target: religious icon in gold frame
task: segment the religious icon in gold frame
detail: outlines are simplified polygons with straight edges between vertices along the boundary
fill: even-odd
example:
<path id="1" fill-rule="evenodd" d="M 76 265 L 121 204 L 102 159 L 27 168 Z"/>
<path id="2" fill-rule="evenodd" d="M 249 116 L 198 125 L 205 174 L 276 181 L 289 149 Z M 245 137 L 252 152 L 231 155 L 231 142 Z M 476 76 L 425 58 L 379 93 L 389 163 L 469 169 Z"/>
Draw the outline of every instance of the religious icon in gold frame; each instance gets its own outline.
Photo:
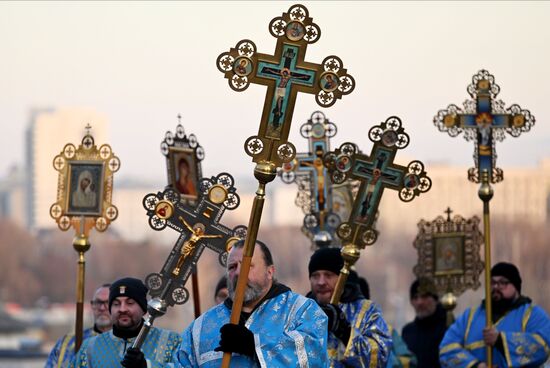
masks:
<path id="1" fill-rule="evenodd" d="M 69 162 L 69 185 L 68 198 L 66 212 L 69 215 L 100 216 L 102 212 L 102 201 L 101 201 L 103 189 L 103 180 L 104 168 L 103 163 L 91 161 L 77 161 L 75 162 Z"/>
<path id="2" fill-rule="evenodd" d="M 60 229 L 66 231 L 72 226 L 77 227 L 88 221 L 99 231 L 105 231 L 111 222 L 118 218 L 118 208 L 112 204 L 113 180 L 113 174 L 120 169 L 120 160 L 112 151 L 111 147 L 107 144 L 103 144 L 99 148 L 95 145 L 93 137 L 90 133 L 91 126 L 86 125 L 87 132 L 78 147 L 71 143 L 66 144 L 61 152 L 53 159 L 53 166 L 59 172 L 56 202 L 50 208 L 50 216 L 55 219 Z"/>
<path id="3" fill-rule="evenodd" d="M 202 176 L 201 162 L 205 156 L 204 149 L 199 144 L 194 133 L 187 136 L 181 123 L 177 125 L 175 134 L 169 131 L 165 133 L 165 137 L 161 145 L 161 152 L 166 157 L 166 161 L 168 181 L 168 186 L 176 191 L 180 196 L 182 202 L 193 206 L 197 204 L 199 199 L 199 181 Z M 177 117 L 181 122 L 181 114 Z"/>
<path id="4" fill-rule="evenodd" d="M 483 243 L 483 237 L 479 229 L 480 219 L 476 216 L 467 219 L 459 215 L 450 216 L 451 212 L 450 208 L 446 211 L 447 219 L 440 215 L 431 221 L 421 220 L 418 224 L 419 232 L 414 242 L 414 246 L 418 252 L 418 263 L 412 270 L 418 279 L 424 278 L 432 280 L 437 291 L 440 296 L 450 292 L 457 296 L 469 288 L 476 289 L 480 286 L 479 276 L 483 270 L 483 263 L 480 257 L 480 248 Z"/>
<path id="5" fill-rule="evenodd" d="M 464 273 L 464 235 L 459 233 L 455 234 L 433 234 L 434 258 L 434 275 L 460 274 L 459 275 Z"/>

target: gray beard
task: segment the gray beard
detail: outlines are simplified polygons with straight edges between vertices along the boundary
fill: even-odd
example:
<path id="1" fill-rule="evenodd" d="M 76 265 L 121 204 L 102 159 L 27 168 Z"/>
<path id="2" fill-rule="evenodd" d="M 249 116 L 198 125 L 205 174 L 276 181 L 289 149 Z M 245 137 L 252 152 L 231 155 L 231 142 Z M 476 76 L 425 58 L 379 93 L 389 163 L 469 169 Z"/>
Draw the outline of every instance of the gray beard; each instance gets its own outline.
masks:
<path id="1" fill-rule="evenodd" d="M 249 303 L 256 300 L 262 296 L 263 292 L 263 288 L 259 285 L 251 285 L 247 284 L 244 295 L 243 302 L 245 303 Z M 237 280 L 236 278 L 234 283 L 228 282 L 228 292 L 229 296 L 233 301 L 235 298 L 235 292 Z"/>

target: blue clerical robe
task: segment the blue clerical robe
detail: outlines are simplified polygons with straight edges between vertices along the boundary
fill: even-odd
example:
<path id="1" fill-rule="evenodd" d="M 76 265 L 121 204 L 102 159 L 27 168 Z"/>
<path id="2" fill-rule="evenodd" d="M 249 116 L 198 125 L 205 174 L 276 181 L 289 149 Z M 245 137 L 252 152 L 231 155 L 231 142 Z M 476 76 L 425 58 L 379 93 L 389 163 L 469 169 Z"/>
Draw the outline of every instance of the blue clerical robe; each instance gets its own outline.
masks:
<path id="1" fill-rule="evenodd" d="M 388 359 L 392 345 L 392 341 L 389 332 L 388 327 L 382 316 L 381 312 L 377 305 L 369 300 L 361 298 L 349 303 L 340 303 L 339 306 L 349 322 L 351 326 L 351 331 L 349 340 L 346 346 L 333 333 L 329 333 L 328 342 L 328 352 L 330 360 L 330 367 L 374 367 L 385 368 L 387 364 Z"/>
<path id="2" fill-rule="evenodd" d="M 290 291 L 288 291 L 266 300 L 252 312 L 244 325 L 254 334 L 256 359 L 233 352 L 230 367 L 246 368 L 251 367 L 273 368 L 306 367 L 326 367 L 328 363 L 327 350 L 327 318 L 325 314 L 318 306 L 316 302 Z M 210 309 L 194 321 L 182 334 L 182 344 L 174 360 L 175 367 L 211 367 L 220 368 L 223 354 L 213 350 L 220 345 L 220 328 L 229 322 L 231 310 L 223 303 Z"/>
<path id="3" fill-rule="evenodd" d="M 65 368 L 69 367 L 70 363 L 73 359 L 75 355 L 74 346 L 75 348 L 75 335 L 71 333 L 64 336 L 57 341 L 55 345 L 51 351 L 45 364 L 45 368 Z M 97 334 L 93 328 L 88 328 L 83 331 L 83 341 Z"/>
<path id="4" fill-rule="evenodd" d="M 110 331 L 85 340 L 75 358 L 71 367 L 106 368 L 121 367 L 120 363 L 124 357 L 127 349 L 131 347 L 136 338 L 125 339 L 117 337 Z M 175 332 L 153 327 L 152 326 L 141 348 L 147 362 L 148 368 L 163 367 L 172 362 L 172 357 L 174 353 L 178 348 L 181 342 L 181 337 Z"/>
<path id="5" fill-rule="evenodd" d="M 493 362 L 493 367 L 539 367 L 546 361 L 550 352 L 549 346 L 550 340 L 550 321 L 543 309 L 528 302 L 510 311 L 493 324 L 500 333 L 503 346 L 503 353 L 496 348 L 492 348 Z M 483 340 L 482 331 L 486 324 L 485 309 L 481 306 L 474 310 L 470 308 L 453 323 L 446 333 L 440 345 L 440 359 L 442 367 L 455 368 L 470 367 L 479 362 L 486 362 L 486 346 Z"/>

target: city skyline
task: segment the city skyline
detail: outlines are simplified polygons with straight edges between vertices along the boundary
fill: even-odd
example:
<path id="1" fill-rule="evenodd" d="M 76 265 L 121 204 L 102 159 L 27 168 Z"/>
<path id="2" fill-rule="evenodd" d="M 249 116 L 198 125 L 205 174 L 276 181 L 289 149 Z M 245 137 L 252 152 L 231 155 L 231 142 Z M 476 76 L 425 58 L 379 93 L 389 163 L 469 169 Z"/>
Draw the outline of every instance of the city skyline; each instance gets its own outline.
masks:
<path id="1" fill-rule="evenodd" d="M 194 133 L 206 152 L 202 173 L 207 177 L 225 170 L 237 177 L 251 175 L 254 165 L 243 149 L 244 140 L 257 133 L 266 87 L 252 86 L 242 93 L 233 92 L 215 65 L 216 57 L 244 38 L 254 40 L 260 52 L 273 53 L 276 40 L 267 32 L 270 20 L 288 10 L 293 2 L 247 2 L 75 3 L 0 3 L 0 40 L 7 50 L 0 64 L 0 106 L 3 113 L 0 138 L 0 177 L 5 176 L 12 165 L 23 166 L 24 136 L 33 107 L 86 107 L 106 116 L 112 129 L 108 142 L 123 163 L 116 180 L 136 178 L 158 182 L 166 179 L 164 158 L 160 152 L 160 144 L 166 131 L 175 131 L 180 113 L 187 134 Z M 416 159 L 429 163 L 473 166 L 474 145 L 461 136 L 454 138 L 438 131 L 431 121 L 439 110 L 470 98 L 466 91 L 473 75 L 483 68 L 492 73 L 501 89 L 499 96 L 507 106 L 517 103 L 536 117 L 537 121 L 532 130 L 517 139 L 508 136 L 496 145 L 498 167 L 533 166 L 550 153 L 546 143 L 550 137 L 550 107 L 543 99 L 550 94 L 550 71 L 545 67 L 549 52 L 544 42 L 550 38 L 550 26 L 543 21 L 550 4 L 534 2 L 484 2 L 468 3 L 446 2 L 306 2 L 310 15 L 321 29 L 321 39 L 307 48 L 306 61 L 319 62 L 327 55 L 337 54 L 357 83 L 357 89 L 328 109 L 319 109 L 311 95 L 298 95 L 290 138 L 299 152 L 307 150 L 307 141 L 299 135 L 299 128 L 315 110 L 321 110 L 340 129 L 332 141 L 332 149 L 347 141 L 355 141 L 364 152 L 370 152 L 372 145 L 367 136 L 368 129 L 393 115 L 400 116 L 412 143 L 396 158 L 400 164 Z M 84 126 L 93 122 L 74 122 Z"/>

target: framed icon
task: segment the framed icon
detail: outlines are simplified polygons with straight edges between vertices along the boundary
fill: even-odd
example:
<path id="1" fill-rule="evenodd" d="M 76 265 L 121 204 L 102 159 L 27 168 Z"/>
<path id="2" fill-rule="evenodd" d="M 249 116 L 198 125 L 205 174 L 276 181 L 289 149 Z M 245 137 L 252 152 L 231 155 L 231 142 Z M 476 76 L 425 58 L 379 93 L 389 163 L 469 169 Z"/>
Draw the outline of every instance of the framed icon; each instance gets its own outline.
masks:
<path id="1" fill-rule="evenodd" d="M 67 206 L 66 211 L 67 215 L 77 215 L 100 216 L 102 212 L 103 182 L 104 168 L 103 162 L 85 161 L 77 161 L 69 162 L 69 186 Z"/>
<path id="2" fill-rule="evenodd" d="M 433 238 L 434 254 L 434 271 L 435 275 L 464 274 L 464 246 L 465 236 L 462 234 L 456 234 L 452 233 L 450 234 L 434 234 Z"/>
<path id="3" fill-rule="evenodd" d="M 161 143 L 161 152 L 166 158 L 166 162 L 168 182 L 168 186 L 174 189 L 180 196 L 180 200 L 184 203 L 194 205 L 198 204 L 199 196 L 199 181 L 202 177 L 202 173 L 201 162 L 204 158 L 205 154 L 203 149 L 198 142 L 197 138 L 194 134 L 186 135 L 185 131 L 182 125 L 178 123 L 175 134 L 170 131 L 166 132 L 164 140 Z M 182 119 L 179 114 L 178 119 Z"/>
<path id="4" fill-rule="evenodd" d="M 198 178 L 197 174 L 198 170 L 198 162 L 192 149 L 182 149 L 174 147 L 170 147 L 168 158 L 169 160 L 169 170 L 171 170 L 171 186 L 179 192 L 182 197 L 195 201 L 198 199 Z"/>

